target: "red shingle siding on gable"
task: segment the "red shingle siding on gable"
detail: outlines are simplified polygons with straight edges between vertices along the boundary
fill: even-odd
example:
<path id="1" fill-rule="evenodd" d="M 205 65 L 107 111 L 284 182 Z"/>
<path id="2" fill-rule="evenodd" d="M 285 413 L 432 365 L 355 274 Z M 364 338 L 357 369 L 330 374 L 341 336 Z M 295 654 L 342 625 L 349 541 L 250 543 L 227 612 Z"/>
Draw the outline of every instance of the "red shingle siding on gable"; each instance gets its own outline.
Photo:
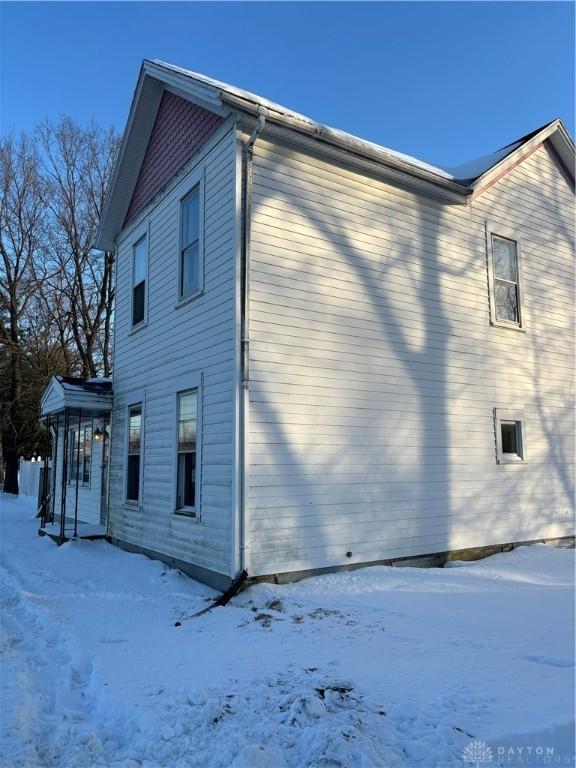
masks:
<path id="1" fill-rule="evenodd" d="M 213 133 L 223 122 L 223 118 L 165 90 L 162 98 L 140 172 L 124 223 L 125 225 L 140 212 L 202 147 Z"/>

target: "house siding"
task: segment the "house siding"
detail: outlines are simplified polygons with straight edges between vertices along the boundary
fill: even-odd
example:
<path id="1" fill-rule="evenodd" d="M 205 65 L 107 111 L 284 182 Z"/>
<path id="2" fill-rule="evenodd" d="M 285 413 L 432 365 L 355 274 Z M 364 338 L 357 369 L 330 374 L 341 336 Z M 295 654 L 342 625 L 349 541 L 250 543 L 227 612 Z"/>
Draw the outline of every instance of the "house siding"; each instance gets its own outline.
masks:
<path id="1" fill-rule="evenodd" d="M 223 127 L 169 184 L 162 196 L 146 209 L 120 234 L 117 258 L 117 294 L 115 339 L 114 394 L 110 470 L 109 535 L 115 540 L 220 574 L 231 576 L 233 513 L 234 423 L 236 342 L 235 338 L 236 242 L 235 159 L 236 133 Z M 175 514 L 174 507 L 176 413 L 176 392 L 186 389 L 191 374 L 202 375 L 202 465 L 200 483 L 200 514 L 197 519 Z M 190 189 L 191 176 L 203 168 L 204 190 L 204 293 L 188 303 L 178 305 L 179 201 Z M 143 481 L 140 507 L 124 503 L 127 407 L 137 389 L 143 394 Z M 131 256 L 134 240 L 145 230 L 149 235 L 147 324 L 131 331 Z"/>
<path id="2" fill-rule="evenodd" d="M 545 145 L 468 206 L 447 206 L 262 137 L 255 146 L 250 265 L 250 363 L 246 526 L 248 570 L 255 575 L 312 569 L 572 534 L 574 505 L 573 396 L 574 195 Z M 522 247 L 525 333 L 490 325 L 485 221 L 516 231 Z M 494 408 L 523 410 L 528 461 L 520 466 L 496 464 Z"/>

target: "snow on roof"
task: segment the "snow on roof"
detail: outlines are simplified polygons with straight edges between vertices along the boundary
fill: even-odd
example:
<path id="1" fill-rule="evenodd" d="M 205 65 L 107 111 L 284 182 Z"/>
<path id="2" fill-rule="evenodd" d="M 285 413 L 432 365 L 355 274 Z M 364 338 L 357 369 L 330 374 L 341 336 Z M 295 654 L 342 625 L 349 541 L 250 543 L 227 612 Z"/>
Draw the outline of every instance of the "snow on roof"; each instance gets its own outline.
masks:
<path id="1" fill-rule="evenodd" d="M 300 121 L 326 135 L 345 140 L 356 145 L 359 150 L 368 149 L 380 152 L 390 157 L 449 180 L 455 178 L 446 169 L 430 164 L 408 155 L 369 141 L 361 139 L 354 135 L 317 122 L 306 116 L 250 92 L 199 73 L 173 65 L 158 59 L 154 59 L 153 63 L 191 78 L 217 89 L 231 94 L 266 109 L 277 112 L 296 121 Z"/>
<path id="2" fill-rule="evenodd" d="M 479 157 L 458 166 L 445 168 L 452 178 L 460 183 L 468 183 L 478 178 L 491 168 L 510 154 L 522 144 L 524 140 L 519 140 L 490 154 Z"/>
<path id="3" fill-rule="evenodd" d="M 111 391 L 112 382 L 112 378 L 98 377 L 85 379 L 73 377 L 57 376 L 55 377 L 63 388 L 72 391 L 78 389 L 87 391 L 102 392 Z"/>
<path id="4" fill-rule="evenodd" d="M 423 178 L 429 189 L 433 186 L 454 201 L 462 203 L 473 190 L 474 185 L 479 178 L 538 133 L 542 132 L 545 139 L 559 127 L 561 141 L 558 150 L 564 163 L 569 167 L 573 166 L 574 146 L 560 121 L 556 120 L 494 153 L 454 168 L 441 167 L 319 123 L 306 116 L 243 89 L 196 72 L 156 59 L 144 59 L 140 84 L 148 77 L 158 85 L 176 82 L 176 91 L 192 92 L 189 98 L 204 100 L 221 114 L 226 114 L 226 108 L 231 106 L 250 114 L 261 114 L 290 129 L 310 135 L 314 138 L 392 168 L 394 173 L 419 178 L 419 189 Z M 156 114 L 162 88 L 153 87 L 143 92 L 136 89 L 129 119 L 94 243 L 95 247 L 102 250 L 112 250 L 115 246 L 115 239 L 122 228 L 129 200 L 133 192 L 144 155 L 143 138 Z M 141 98 L 146 105 L 140 111 L 137 107 Z M 135 129 L 131 121 L 140 122 L 140 130 Z M 548 133 L 543 132 L 543 128 L 549 128 Z M 132 131 L 136 137 L 131 141 Z"/>
<path id="5" fill-rule="evenodd" d="M 539 133 L 550 126 L 557 121 L 552 121 L 521 137 L 517 140 L 491 153 L 471 160 L 458 166 L 452 167 L 445 167 L 445 170 L 450 173 L 453 179 L 459 183 L 464 184 L 469 184 L 477 179 Z"/>
<path id="6" fill-rule="evenodd" d="M 90 378 L 86 379 L 86 382 L 90 384 L 93 383 L 99 384 L 103 384 L 112 383 L 112 377 L 92 377 L 94 378 Z"/>
<path id="7" fill-rule="evenodd" d="M 490 154 L 474 159 L 455 167 L 442 167 L 431 164 L 409 155 L 363 139 L 341 130 L 319 123 L 304 115 L 243 89 L 207 76 L 163 61 L 155 58 L 152 63 L 158 66 L 175 72 L 218 90 L 249 102 L 264 109 L 275 112 L 291 120 L 300 122 L 312 129 L 319 135 L 342 141 L 357 148 L 359 152 L 369 150 L 435 175 L 445 180 L 466 186 L 473 182 L 545 128 L 551 125 L 551 122 Z"/>
<path id="8" fill-rule="evenodd" d="M 110 411 L 112 405 L 112 379 L 104 378 L 84 379 L 75 377 L 59 376 L 52 376 L 42 394 L 41 401 L 41 418 L 63 413 L 65 410 L 98 413 Z"/>

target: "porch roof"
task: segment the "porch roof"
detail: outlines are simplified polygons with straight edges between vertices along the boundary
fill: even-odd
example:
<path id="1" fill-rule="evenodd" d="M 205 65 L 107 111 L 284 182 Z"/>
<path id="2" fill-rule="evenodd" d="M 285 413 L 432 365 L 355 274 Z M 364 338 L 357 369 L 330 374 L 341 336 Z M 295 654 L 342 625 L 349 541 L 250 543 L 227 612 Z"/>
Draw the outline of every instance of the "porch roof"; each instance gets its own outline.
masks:
<path id="1" fill-rule="evenodd" d="M 43 392 L 41 399 L 41 418 L 62 413 L 66 410 L 76 412 L 80 411 L 93 414 L 100 413 L 107 413 L 111 411 L 113 401 L 112 382 L 111 378 L 96 378 L 86 379 L 57 376 L 53 376 Z"/>

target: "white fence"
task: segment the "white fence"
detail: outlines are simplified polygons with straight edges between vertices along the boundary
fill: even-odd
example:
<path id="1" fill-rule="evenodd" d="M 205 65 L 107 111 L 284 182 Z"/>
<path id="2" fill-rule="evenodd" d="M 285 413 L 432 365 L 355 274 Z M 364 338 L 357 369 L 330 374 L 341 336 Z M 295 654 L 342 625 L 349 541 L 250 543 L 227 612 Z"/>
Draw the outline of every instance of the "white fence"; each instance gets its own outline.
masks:
<path id="1" fill-rule="evenodd" d="M 40 471 L 43 464 L 42 460 L 28 461 L 21 459 L 19 467 L 19 493 L 37 498 L 39 491 L 39 487 Z"/>

